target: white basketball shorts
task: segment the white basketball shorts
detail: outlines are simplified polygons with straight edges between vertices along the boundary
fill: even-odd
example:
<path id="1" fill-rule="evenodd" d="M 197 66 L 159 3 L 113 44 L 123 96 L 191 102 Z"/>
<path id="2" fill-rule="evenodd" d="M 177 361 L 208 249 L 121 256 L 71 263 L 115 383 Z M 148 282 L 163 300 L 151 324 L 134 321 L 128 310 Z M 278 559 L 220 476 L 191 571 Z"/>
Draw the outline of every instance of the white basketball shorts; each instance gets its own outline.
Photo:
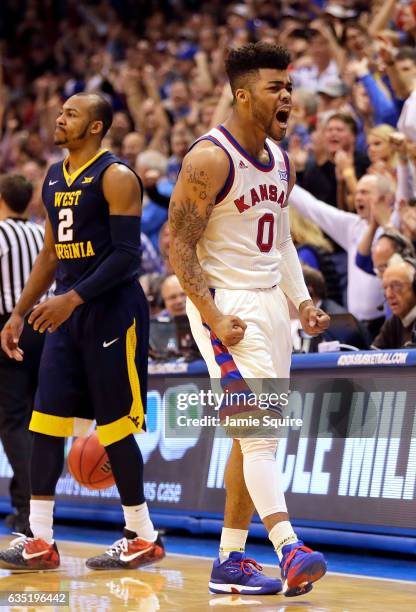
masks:
<path id="1" fill-rule="evenodd" d="M 220 379 L 235 366 L 244 379 L 289 379 L 292 347 L 288 307 L 285 296 L 281 289 L 277 286 L 269 289 L 243 290 L 216 289 L 214 295 L 215 304 L 223 314 L 239 316 L 247 325 L 244 337 L 237 345 L 225 347 L 215 340 L 209 329 L 203 325 L 200 313 L 191 301 L 187 299 L 187 313 L 194 338 L 207 365 L 210 377 L 214 379 Z"/>

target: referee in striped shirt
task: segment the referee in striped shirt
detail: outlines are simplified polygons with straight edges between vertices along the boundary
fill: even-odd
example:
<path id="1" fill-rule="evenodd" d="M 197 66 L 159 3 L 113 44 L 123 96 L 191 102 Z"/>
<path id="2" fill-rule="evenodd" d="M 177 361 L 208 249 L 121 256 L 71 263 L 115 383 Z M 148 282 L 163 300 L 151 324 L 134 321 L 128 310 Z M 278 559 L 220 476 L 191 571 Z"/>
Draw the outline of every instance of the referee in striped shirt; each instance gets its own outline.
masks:
<path id="1" fill-rule="evenodd" d="M 9 359 L 0 347 L 0 439 L 13 471 L 10 487 L 11 502 L 16 512 L 6 518 L 6 524 L 15 531 L 29 534 L 29 515 L 30 493 L 29 467 L 31 438 L 28 427 L 37 381 L 37 375 L 44 337 L 36 332 L 26 323 L 22 339 L 22 347 L 25 353 L 25 359 L 21 362 Z M 23 176 L 15 175 L 0 176 L 0 332 L 8 319 L 22 292 L 36 258 L 43 245 L 44 230 L 40 225 L 28 221 L 24 216 L 32 196 L 32 185 Z"/>

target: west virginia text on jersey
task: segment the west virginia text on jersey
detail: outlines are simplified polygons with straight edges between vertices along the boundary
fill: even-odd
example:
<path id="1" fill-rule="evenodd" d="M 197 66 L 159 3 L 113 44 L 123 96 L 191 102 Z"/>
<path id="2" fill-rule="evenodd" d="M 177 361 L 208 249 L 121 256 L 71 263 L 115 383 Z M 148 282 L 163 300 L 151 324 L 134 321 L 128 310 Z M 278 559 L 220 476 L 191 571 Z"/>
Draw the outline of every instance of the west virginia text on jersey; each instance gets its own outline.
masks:
<path id="1" fill-rule="evenodd" d="M 78 243 L 59 244 L 55 244 L 55 248 L 58 259 L 73 259 L 89 257 L 96 256 L 90 240 L 86 243 L 82 242 Z"/>
<path id="2" fill-rule="evenodd" d="M 53 164 L 50 168 L 44 182 L 42 194 L 54 235 L 56 253 L 59 260 L 57 272 L 57 293 L 63 293 L 72 288 L 75 284 L 91 275 L 113 250 L 109 224 L 109 209 L 103 193 L 102 184 L 102 175 L 112 163 L 124 163 L 107 150 L 102 150 L 74 173 L 69 174 L 66 161 Z"/>
<path id="3" fill-rule="evenodd" d="M 79 202 L 79 199 L 82 193 L 82 190 L 75 190 L 77 191 L 65 192 L 55 192 L 54 203 L 55 207 L 77 206 Z"/>

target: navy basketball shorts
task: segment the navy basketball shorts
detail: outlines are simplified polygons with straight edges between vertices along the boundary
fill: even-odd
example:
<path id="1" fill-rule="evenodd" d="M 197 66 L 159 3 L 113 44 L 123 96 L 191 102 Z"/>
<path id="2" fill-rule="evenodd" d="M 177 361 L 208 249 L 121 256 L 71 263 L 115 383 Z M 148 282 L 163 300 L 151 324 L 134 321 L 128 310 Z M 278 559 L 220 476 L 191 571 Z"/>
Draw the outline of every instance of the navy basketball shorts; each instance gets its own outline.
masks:
<path id="1" fill-rule="evenodd" d="M 147 388 L 149 317 L 147 301 L 138 281 L 118 288 L 76 308 L 71 317 L 52 334 L 47 333 L 39 371 L 39 383 L 29 430 L 52 436 L 65 437 L 81 434 L 83 424 L 91 425 L 91 420 L 96 419 L 98 438 L 103 445 L 109 445 L 145 428 L 145 416 Z"/>

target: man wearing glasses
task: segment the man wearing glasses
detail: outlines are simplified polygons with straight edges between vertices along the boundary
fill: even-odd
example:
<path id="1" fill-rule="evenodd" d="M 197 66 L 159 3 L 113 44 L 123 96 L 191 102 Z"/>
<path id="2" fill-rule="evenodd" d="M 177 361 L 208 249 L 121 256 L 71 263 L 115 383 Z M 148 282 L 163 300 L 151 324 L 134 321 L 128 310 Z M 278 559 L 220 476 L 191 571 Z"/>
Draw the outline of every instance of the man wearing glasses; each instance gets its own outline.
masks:
<path id="1" fill-rule="evenodd" d="M 379 333 L 373 342 L 373 348 L 382 349 L 397 349 L 416 343 L 416 260 L 402 259 L 398 262 L 388 266 L 383 274 L 382 281 L 385 297 L 393 315 L 383 324 Z"/>

